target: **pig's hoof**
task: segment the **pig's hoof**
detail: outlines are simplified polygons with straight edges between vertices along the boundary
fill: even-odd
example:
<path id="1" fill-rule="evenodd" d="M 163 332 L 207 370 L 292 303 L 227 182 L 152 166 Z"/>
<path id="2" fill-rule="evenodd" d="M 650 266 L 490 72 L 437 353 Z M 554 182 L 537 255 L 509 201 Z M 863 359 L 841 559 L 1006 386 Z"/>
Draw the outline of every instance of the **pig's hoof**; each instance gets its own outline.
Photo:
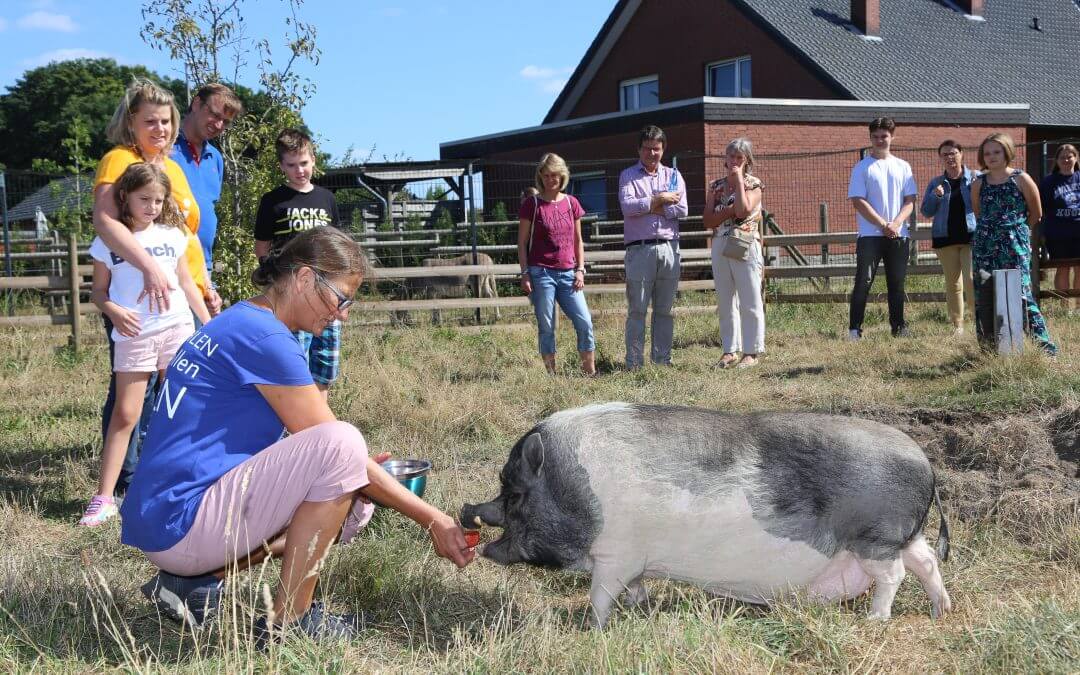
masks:
<path id="1" fill-rule="evenodd" d="M 593 630 L 603 631 L 607 622 L 607 617 L 600 619 L 594 612 L 590 610 L 588 617 L 588 627 Z"/>
<path id="2" fill-rule="evenodd" d="M 628 587 L 624 599 L 624 606 L 628 608 L 640 608 L 648 611 L 649 607 L 649 599 L 647 591 L 643 584 L 639 584 Z"/>
<path id="3" fill-rule="evenodd" d="M 947 596 L 945 596 L 940 603 L 933 603 L 931 609 L 932 618 L 936 620 L 942 618 L 952 610 L 951 603 L 951 599 Z"/>
<path id="4" fill-rule="evenodd" d="M 875 610 L 868 613 L 868 619 L 875 621 L 888 621 L 891 617 L 891 611 L 877 611 Z"/>

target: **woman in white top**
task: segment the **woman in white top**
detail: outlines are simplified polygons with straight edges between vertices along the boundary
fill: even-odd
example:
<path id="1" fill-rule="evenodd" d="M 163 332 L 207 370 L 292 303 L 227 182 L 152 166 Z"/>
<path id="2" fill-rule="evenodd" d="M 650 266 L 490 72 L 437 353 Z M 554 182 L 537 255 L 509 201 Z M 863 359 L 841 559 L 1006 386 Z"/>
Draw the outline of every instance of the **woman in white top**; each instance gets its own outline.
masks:
<path id="1" fill-rule="evenodd" d="M 760 354 L 764 352 L 765 319 L 761 289 L 763 262 L 759 233 L 762 216 L 761 204 L 763 184 L 753 173 L 754 162 L 751 142 L 745 138 L 737 138 L 729 143 L 725 152 L 725 175 L 712 183 L 707 191 L 703 221 L 705 228 L 718 230 L 712 245 L 712 268 L 717 299 L 720 330 L 724 353 L 718 365 L 722 368 L 734 367 L 745 368 L 756 365 Z M 736 229 L 747 234 L 751 240 L 741 259 L 725 255 L 726 250 L 730 251 L 729 241 Z"/>

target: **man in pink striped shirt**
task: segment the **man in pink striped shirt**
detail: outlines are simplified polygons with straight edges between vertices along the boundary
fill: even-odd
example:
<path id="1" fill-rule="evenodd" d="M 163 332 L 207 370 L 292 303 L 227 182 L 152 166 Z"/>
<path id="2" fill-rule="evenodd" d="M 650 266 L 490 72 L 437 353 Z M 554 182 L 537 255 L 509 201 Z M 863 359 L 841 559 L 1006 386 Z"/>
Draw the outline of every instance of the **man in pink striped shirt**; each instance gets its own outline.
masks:
<path id="1" fill-rule="evenodd" d="M 674 325 L 672 310 L 681 272 L 679 246 L 679 219 L 688 215 L 685 183 L 678 170 L 659 163 L 666 148 L 666 135 L 659 127 L 649 125 L 641 133 L 639 139 L 639 162 L 623 171 L 619 181 L 619 200 L 624 219 L 625 269 L 628 312 L 625 329 L 626 353 L 626 368 L 633 370 L 643 367 L 644 359 L 645 316 L 651 301 L 653 308 L 651 327 L 651 361 L 657 364 L 670 365 Z"/>

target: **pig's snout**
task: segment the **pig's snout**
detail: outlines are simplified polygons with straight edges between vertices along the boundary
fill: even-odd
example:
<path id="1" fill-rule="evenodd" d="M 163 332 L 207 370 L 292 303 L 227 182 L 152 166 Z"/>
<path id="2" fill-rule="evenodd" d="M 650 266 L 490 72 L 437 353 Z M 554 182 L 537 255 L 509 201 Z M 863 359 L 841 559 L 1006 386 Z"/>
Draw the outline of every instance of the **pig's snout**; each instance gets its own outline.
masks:
<path id="1" fill-rule="evenodd" d="M 466 504 L 462 509 L 460 519 L 462 525 L 467 528 L 479 527 L 481 524 L 501 528 L 505 527 L 503 506 L 501 501 L 495 500 L 490 502 L 477 505 Z"/>

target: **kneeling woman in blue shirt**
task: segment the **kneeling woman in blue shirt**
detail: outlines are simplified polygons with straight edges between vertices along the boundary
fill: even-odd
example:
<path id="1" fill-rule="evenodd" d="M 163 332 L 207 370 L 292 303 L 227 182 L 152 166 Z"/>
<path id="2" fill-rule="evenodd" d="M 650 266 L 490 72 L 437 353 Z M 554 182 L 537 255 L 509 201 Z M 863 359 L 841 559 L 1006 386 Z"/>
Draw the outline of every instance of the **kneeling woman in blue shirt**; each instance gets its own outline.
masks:
<path id="1" fill-rule="evenodd" d="M 140 548 L 161 571 L 142 590 L 168 615 L 198 625 L 217 608 L 227 571 L 247 568 L 269 555 L 283 557 L 271 624 L 260 618 L 255 635 L 264 637 L 285 626 L 319 637 L 350 637 L 356 630 L 350 618 L 330 615 L 312 600 L 319 566 L 333 541 L 348 542 L 369 519 L 373 509 L 368 497 L 400 512 L 428 530 L 436 553 L 463 568 L 474 556 L 455 520 L 413 495 L 370 458 L 362 434 L 352 425 L 337 421 L 312 381 L 304 353 L 292 332 L 300 329 L 319 334 L 331 320 L 344 320 L 363 276 L 363 251 L 347 234 L 333 228 L 315 228 L 296 237 L 278 255 L 267 258 L 252 277 L 263 293 L 229 308 L 194 334 L 177 353 L 166 372 L 138 468 L 121 509 L 123 543 Z"/>

